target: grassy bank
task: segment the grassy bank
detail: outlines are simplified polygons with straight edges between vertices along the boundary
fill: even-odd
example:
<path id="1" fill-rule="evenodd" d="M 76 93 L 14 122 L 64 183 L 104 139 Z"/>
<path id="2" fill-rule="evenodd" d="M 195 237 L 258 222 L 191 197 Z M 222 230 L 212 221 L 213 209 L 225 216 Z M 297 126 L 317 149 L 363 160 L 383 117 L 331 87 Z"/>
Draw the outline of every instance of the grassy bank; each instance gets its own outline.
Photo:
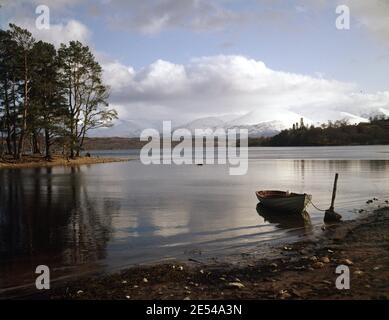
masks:
<path id="1" fill-rule="evenodd" d="M 85 165 L 103 163 L 128 161 L 128 159 L 117 158 L 91 157 L 79 157 L 74 159 L 66 158 L 59 156 L 53 156 L 53 158 L 49 160 L 41 156 L 35 155 L 26 155 L 20 160 L 16 160 L 10 157 L 0 159 L 0 169 L 26 168 L 42 167 L 63 166 L 68 166 Z"/>
<path id="2" fill-rule="evenodd" d="M 264 258 L 259 255 L 243 255 L 238 264 L 199 261 L 195 262 L 179 262 L 133 267 L 119 273 L 87 277 L 66 283 L 48 292 L 44 298 L 55 299 L 256 299 L 389 299 L 389 208 L 383 208 L 366 217 L 326 227 L 319 240 L 300 242 L 274 249 L 273 258 Z M 341 264 L 349 266 L 351 290 L 337 290 L 335 284 L 337 275 L 334 270 Z"/>

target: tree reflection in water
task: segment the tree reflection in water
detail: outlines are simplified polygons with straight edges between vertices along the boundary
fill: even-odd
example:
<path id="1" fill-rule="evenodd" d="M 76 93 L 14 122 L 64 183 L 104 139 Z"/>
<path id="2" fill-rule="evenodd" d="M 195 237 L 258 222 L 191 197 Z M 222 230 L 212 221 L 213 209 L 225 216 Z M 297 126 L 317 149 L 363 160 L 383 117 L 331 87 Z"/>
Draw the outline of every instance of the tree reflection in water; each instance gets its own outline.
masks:
<path id="1" fill-rule="evenodd" d="M 81 171 L 78 167 L 56 169 L 50 168 L 38 168 L 26 170 L 0 170 L 0 289 L 13 284 L 12 278 L 18 278 L 23 277 L 30 282 L 36 266 L 40 264 L 46 264 L 56 272 L 56 266 L 62 266 L 57 270 L 60 274 L 68 267 L 84 264 L 92 265 L 106 256 L 106 245 L 109 240 L 112 220 L 110 214 L 114 206 L 120 205 L 107 199 L 90 199 L 88 195 L 88 188 Z"/>

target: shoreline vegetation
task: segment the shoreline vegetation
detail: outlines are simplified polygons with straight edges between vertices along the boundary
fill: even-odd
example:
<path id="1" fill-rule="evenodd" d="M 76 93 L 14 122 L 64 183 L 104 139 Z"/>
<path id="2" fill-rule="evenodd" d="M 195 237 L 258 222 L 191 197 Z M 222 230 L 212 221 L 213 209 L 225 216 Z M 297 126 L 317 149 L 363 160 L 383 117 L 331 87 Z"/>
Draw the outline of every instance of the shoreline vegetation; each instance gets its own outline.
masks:
<path id="1" fill-rule="evenodd" d="M 4 157 L 0 159 L 0 169 L 6 169 L 29 168 L 43 167 L 66 166 L 71 166 L 86 165 L 117 162 L 122 162 L 129 161 L 129 159 L 123 158 L 97 157 L 92 157 L 82 156 L 75 158 L 67 158 L 60 156 L 53 156 L 48 161 L 46 158 L 39 155 L 26 155 L 20 160 L 16 160 L 12 157 Z"/>
<path id="2" fill-rule="evenodd" d="M 155 300 L 242 299 L 389 299 L 389 257 L 387 253 L 389 234 L 389 207 L 384 207 L 358 219 L 322 227 L 323 232 L 317 239 L 300 241 L 276 248 L 265 258 L 259 253 L 251 255 L 247 254 L 239 256 L 238 261 L 220 262 L 216 259 L 204 260 L 199 255 L 199 260 L 166 262 L 147 266 L 134 266 L 117 273 L 82 276 L 78 279 L 62 283 L 42 294 L 34 294 L 24 298 L 49 299 L 114 299 Z M 336 288 L 335 282 L 338 275 L 335 271 L 338 265 L 347 265 L 350 271 L 350 290 L 340 290 Z"/>
<path id="3" fill-rule="evenodd" d="M 301 146 L 338 146 L 373 145 L 385 145 L 389 144 L 389 118 L 382 116 L 381 117 L 371 118 L 369 122 L 360 123 L 356 125 L 352 125 L 345 121 L 328 122 L 319 126 L 306 126 L 302 118 L 300 123 L 293 124 L 291 129 L 284 130 L 272 137 L 264 138 L 257 138 L 249 139 L 249 146 L 264 146 L 275 147 L 292 146 L 296 147 Z"/>

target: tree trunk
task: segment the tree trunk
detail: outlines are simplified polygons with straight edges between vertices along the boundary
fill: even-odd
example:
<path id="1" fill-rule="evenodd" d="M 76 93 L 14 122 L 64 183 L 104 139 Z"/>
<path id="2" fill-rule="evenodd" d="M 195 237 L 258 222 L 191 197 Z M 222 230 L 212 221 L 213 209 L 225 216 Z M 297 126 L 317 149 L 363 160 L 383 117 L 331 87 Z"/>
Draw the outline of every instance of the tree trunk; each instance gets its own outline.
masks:
<path id="1" fill-rule="evenodd" d="M 12 144 L 13 151 L 12 153 L 14 158 L 16 159 L 17 157 L 17 140 L 16 125 L 17 127 L 16 120 L 17 116 L 16 107 L 16 103 L 15 84 L 16 82 L 14 77 L 12 87 L 11 93 L 12 92 L 13 109 L 12 126 L 12 133 L 11 133 L 13 145 Z"/>
<path id="2" fill-rule="evenodd" d="M 41 154 L 39 142 L 39 136 L 35 130 L 34 129 L 32 136 L 32 140 L 33 154 Z"/>
<path id="3" fill-rule="evenodd" d="M 23 108 L 22 125 L 19 141 L 17 156 L 18 159 L 21 159 L 24 147 L 24 140 L 25 134 L 27 130 L 27 125 L 28 105 L 29 102 L 28 97 L 28 72 L 27 57 L 27 53 L 25 53 L 24 58 L 24 104 Z"/>
<path id="4" fill-rule="evenodd" d="M 10 133 L 11 131 L 7 129 L 7 135 L 6 140 L 7 150 L 7 154 L 10 155 L 12 154 L 12 149 L 11 138 Z"/>
<path id="5" fill-rule="evenodd" d="M 45 129 L 45 156 L 47 160 L 51 159 L 50 141 L 50 137 L 49 130 Z"/>
<path id="6" fill-rule="evenodd" d="M 74 121 L 71 121 L 70 139 L 70 158 L 74 159 L 74 137 L 73 128 L 73 124 L 72 122 Z"/>
<path id="7" fill-rule="evenodd" d="M 5 122 L 7 134 L 6 138 L 7 154 L 12 154 L 11 135 L 11 126 L 10 113 L 9 109 L 10 107 L 9 105 L 10 103 L 8 95 L 8 85 L 5 84 L 4 86 L 5 96 L 5 115 L 6 117 Z"/>

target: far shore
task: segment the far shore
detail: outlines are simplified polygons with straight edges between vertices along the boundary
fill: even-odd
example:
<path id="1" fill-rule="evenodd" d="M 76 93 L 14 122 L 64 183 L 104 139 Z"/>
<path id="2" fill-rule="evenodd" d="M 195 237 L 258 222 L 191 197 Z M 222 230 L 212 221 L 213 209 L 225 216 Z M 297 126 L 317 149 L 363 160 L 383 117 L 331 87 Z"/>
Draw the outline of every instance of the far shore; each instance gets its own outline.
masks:
<path id="1" fill-rule="evenodd" d="M 92 151 L 101 150 L 115 150 L 142 149 L 149 141 L 142 141 L 138 138 L 109 137 L 94 137 L 92 138 L 86 138 L 84 145 L 86 150 L 94 150 Z M 256 138 L 250 137 L 247 142 L 248 148 L 255 147 L 270 147 L 268 148 L 277 147 L 331 147 L 362 146 L 368 146 L 387 145 L 389 144 L 372 143 L 368 144 L 368 143 L 363 144 L 353 143 L 338 143 L 316 144 L 292 145 L 272 146 L 263 144 L 263 138 Z M 172 141 L 172 147 L 175 147 L 179 142 L 175 141 Z M 215 146 L 219 145 L 217 139 L 215 142 Z"/>
<path id="2" fill-rule="evenodd" d="M 40 155 L 26 155 L 20 160 L 16 160 L 10 157 L 6 158 L 0 159 L 0 169 L 7 169 L 28 168 L 43 167 L 66 166 L 72 166 L 85 165 L 106 163 L 117 162 L 122 162 L 129 161 L 129 159 L 123 158 L 96 157 L 90 157 L 82 156 L 72 159 L 57 155 L 52 157 L 52 159 L 48 160 L 44 157 Z"/>

